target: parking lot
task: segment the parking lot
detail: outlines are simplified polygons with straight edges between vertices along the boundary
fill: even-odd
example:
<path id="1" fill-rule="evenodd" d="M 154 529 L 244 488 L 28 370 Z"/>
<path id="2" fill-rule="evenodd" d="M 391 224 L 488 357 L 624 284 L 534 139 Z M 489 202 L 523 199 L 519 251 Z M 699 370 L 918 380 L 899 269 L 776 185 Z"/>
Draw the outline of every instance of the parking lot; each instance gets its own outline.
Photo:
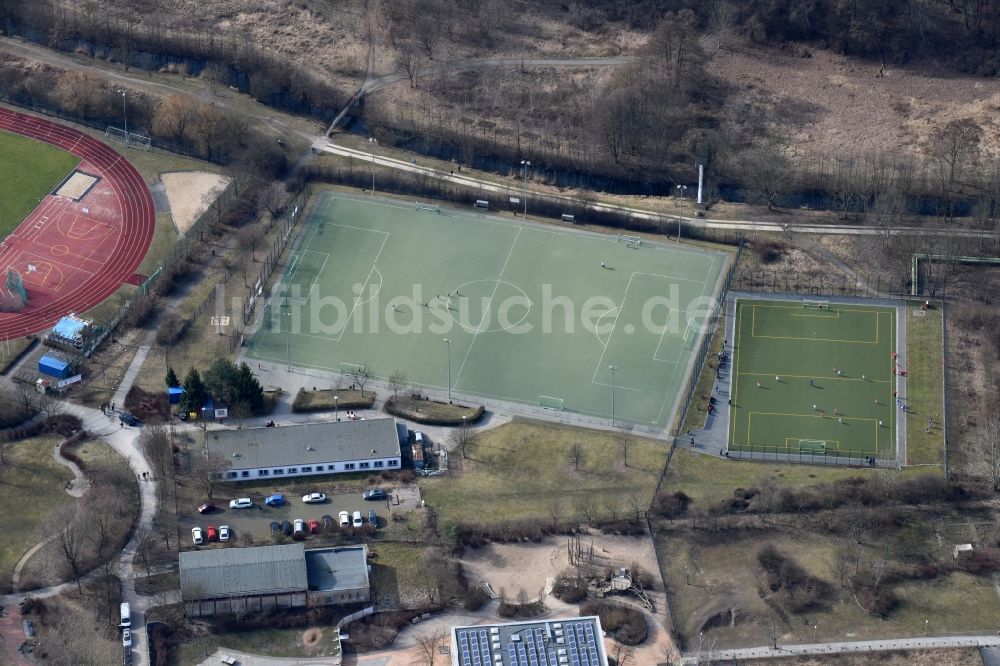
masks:
<path id="1" fill-rule="evenodd" d="M 272 543 L 271 522 L 317 519 L 320 523 L 321 533 L 307 536 L 307 540 L 319 540 L 327 536 L 340 534 L 347 535 L 367 532 L 369 510 L 375 510 L 377 514 L 377 529 L 383 529 L 388 525 L 390 505 L 397 510 L 403 508 L 397 504 L 395 492 L 387 488 L 389 500 L 371 501 L 363 499 L 360 492 L 328 494 L 325 503 L 306 504 L 302 502 L 302 494 L 291 495 L 283 492 L 285 503 L 278 507 L 263 505 L 266 495 L 248 494 L 255 501 L 252 509 L 229 509 L 229 500 L 236 497 L 220 497 L 212 501 L 217 507 L 209 513 L 201 514 L 194 512 L 180 520 L 181 542 L 182 548 L 192 548 L 191 528 L 213 526 L 228 525 L 232 533 L 230 541 L 235 541 L 242 545 L 247 543 L 246 535 L 250 535 L 254 543 Z M 365 525 L 356 531 L 352 528 L 341 531 L 338 524 L 338 513 L 346 510 L 351 516 L 356 510 L 361 512 Z M 330 516 L 336 527 L 327 533 L 322 528 L 324 515 Z"/>

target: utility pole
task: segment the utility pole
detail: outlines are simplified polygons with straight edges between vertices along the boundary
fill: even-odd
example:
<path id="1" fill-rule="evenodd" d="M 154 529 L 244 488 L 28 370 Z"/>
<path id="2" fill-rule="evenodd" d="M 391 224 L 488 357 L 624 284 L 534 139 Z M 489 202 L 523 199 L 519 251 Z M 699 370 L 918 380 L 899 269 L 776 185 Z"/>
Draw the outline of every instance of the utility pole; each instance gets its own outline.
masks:
<path id="1" fill-rule="evenodd" d="M 612 427 L 615 428 L 615 404 L 616 382 L 616 373 L 619 368 L 617 365 L 612 364 L 608 366 L 611 373 L 612 380 L 611 403 L 611 417 Z"/>
<path id="2" fill-rule="evenodd" d="M 531 162 L 526 160 L 521 160 L 521 164 L 523 169 L 523 187 L 524 209 L 524 217 L 527 218 L 527 169 L 531 166 Z"/>
<path id="3" fill-rule="evenodd" d="M 129 144 L 127 125 L 126 93 L 126 89 L 121 91 L 123 102 L 123 118 L 124 122 L 125 142 L 125 147 L 128 148 Z"/>
<path id="4" fill-rule="evenodd" d="M 289 373 L 291 369 L 290 350 L 290 333 L 292 317 L 292 312 L 285 312 L 280 314 L 287 324 L 285 327 L 286 351 L 286 368 Z"/>
<path id="5" fill-rule="evenodd" d="M 444 338 L 444 341 L 447 345 L 448 373 L 448 400 L 450 405 L 452 401 L 452 391 L 451 368 L 451 345 L 455 340 L 448 338 Z"/>
<path id="6" fill-rule="evenodd" d="M 373 137 L 369 137 L 368 139 L 370 146 L 370 150 L 372 165 L 372 195 L 375 196 L 375 162 L 374 147 L 377 146 L 377 139 Z"/>

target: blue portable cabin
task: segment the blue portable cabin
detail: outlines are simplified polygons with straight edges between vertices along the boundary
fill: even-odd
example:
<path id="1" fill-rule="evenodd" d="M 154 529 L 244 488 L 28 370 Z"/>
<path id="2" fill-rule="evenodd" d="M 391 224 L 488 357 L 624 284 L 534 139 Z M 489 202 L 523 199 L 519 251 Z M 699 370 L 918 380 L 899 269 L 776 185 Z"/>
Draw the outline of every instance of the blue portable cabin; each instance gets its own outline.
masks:
<path id="1" fill-rule="evenodd" d="M 179 404 L 181 398 L 185 392 L 185 389 L 182 387 L 170 387 L 167 392 L 168 396 L 168 400 L 169 404 Z"/>
<path id="2" fill-rule="evenodd" d="M 72 367 L 69 362 L 51 355 L 44 355 L 39 359 L 38 368 L 40 373 L 59 379 L 65 379 L 71 376 L 72 371 Z"/>

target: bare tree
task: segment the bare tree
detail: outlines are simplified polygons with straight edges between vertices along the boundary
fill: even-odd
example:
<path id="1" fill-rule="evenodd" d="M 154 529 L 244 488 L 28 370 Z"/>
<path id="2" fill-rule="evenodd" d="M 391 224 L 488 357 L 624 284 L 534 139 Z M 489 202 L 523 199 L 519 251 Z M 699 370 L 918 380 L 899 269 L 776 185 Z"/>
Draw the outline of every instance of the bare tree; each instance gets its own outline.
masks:
<path id="1" fill-rule="evenodd" d="M 742 164 L 743 174 L 748 186 L 755 195 L 758 200 L 766 203 L 769 211 L 779 205 L 788 185 L 791 174 L 790 166 L 784 150 L 779 146 L 770 142 L 750 149 L 743 157 Z"/>
<path id="2" fill-rule="evenodd" d="M 463 459 L 468 458 L 468 450 L 470 446 L 475 441 L 476 434 L 472 427 L 467 423 L 463 423 L 463 425 L 452 430 L 449 434 L 449 448 L 452 450 L 458 449 Z"/>
<path id="3" fill-rule="evenodd" d="M 633 439 L 627 435 L 621 437 L 619 443 L 623 458 L 623 463 L 625 467 L 629 467 L 628 456 L 629 451 L 635 443 Z"/>
<path id="4" fill-rule="evenodd" d="M 57 556 L 67 572 L 78 585 L 78 591 L 82 594 L 81 578 L 84 573 L 85 563 L 84 547 L 86 543 L 89 527 L 86 522 L 75 519 L 75 509 L 68 507 L 67 511 L 59 512 L 62 519 L 53 519 L 52 524 L 63 523 L 65 527 L 57 530 L 54 540 Z"/>
<path id="5" fill-rule="evenodd" d="M 598 509 L 596 499 L 592 493 L 584 493 L 578 497 L 574 504 L 574 509 L 589 523 L 594 523 Z"/>
<path id="6" fill-rule="evenodd" d="M 164 480 L 168 477 L 172 464 L 172 454 L 168 431 L 162 425 L 151 425 L 144 427 L 140 437 L 139 443 L 151 465 L 157 478 Z"/>
<path id="7" fill-rule="evenodd" d="M 366 363 L 362 363 L 354 368 L 350 373 L 350 376 L 363 398 L 365 393 L 365 387 L 371 379 L 371 374 Z"/>
<path id="8" fill-rule="evenodd" d="M 561 500 L 557 497 L 548 503 L 547 507 L 549 516 L 552 522 L 553 528 L 558 528 L 559 524 L 561 523 L 565 513 L 564 510 L 564 506 Z"/>
<path id="9" fill-rule="evenodd" d="M 153 531 L 163 540 L 165 548 L 169 551 L 171 547 L 170 542 L 171 537 L 176 535 L 176 529 L 174 523 L 163 513 L 154 517 L 153 524 Z"/>
<path id="10" fill-rule="evenodd" d="M 407 377 L 405 373 L 397 369 L 389 376 L 389 386 L 393 393 L 393 400 L 397 399 L 399 391 L 404 390 L 407 384 Z"/>
<path id="11" fill-rule="evenodd" d="M 615 641 L 612 648 L 611 655 L 617 665 L 618 666 L 630 666 L 633 662 L 635 654 L 634 649 L 619 642 Z"/>
<path id="12" fill-rule="evenodd" d="M 605 496 L 603 503 L 604 508 L 607 512 L 609 518 L 612 523 L 617 523 L 621 509 L 621 504 L 620 500 L 616 494 L 612 493 Z"/>
<path id="13" fill-rule="evenodd" d="M 1000 490 L 1000 415 L 992 413 L 979 429 L 977 433 L 975 443 L 976 465 L 990 481 L 995 491 Z"/>
<path id="14" fill-rule="evenodd" d="M 217 486 L 223 479 L 223 473 L 231 467 L 229 461 L 209 455 L 194 453 L 188 475 L 190 479 L 204 490 L 207 499 L 213 499 L 213 493 Z"/>
<path id="15" fill-rule="evenodd" d="M 434 666 L 437 656 L 439 643 L 440 645 L 444 638 L 444 634 L 440 632 L 434 632 L 432 633 L 422 633 L 417 635 L 416 638 L 418 649 L 418 659 L 417 663 L 423 666 Z"/>
<path id="16" fill-rule="evenodd" d="M 630 492 L 626 498 L 627 503 L 633 514 L 634 523 L 638 526 L 640 523 L 644 506 L 643 500 L 637 492 Z"/>
<path id="17" fill-rule="evenodd" d="M 136 532 L 134 537 L 136 552 L 136 558 L 145 571 L 147 582 L 151 577 L 155 544 L 152 531 L 148 528 L 140 527 Z"/>
<path id="18" fill-rule="evenodd" d="M 567 460 L 574 466 L 574 470 L 579 471 L 581 465 L 585 462 L 586 453 L 582 444 L 578 442 L 573 442 L 567 451 Z"/>

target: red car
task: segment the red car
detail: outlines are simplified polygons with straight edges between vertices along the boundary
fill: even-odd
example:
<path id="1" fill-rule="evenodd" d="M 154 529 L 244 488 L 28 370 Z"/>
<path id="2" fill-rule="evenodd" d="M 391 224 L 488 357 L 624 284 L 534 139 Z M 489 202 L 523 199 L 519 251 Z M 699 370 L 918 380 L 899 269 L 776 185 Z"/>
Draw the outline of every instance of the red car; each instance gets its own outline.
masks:
<path id="1" fill-rule="evenodd" d="M 320 524 L 318 520 L 314 519 L 309 519 L 307 523 L 308 527 L 309 534 L 315 534 L 319 532 L 320 528 Z"/>
<path id="2" fill-rule="evenodd" d="M 207 526 L 207 541 L 218 541 L 218 532 L 216 526 Z"/>

